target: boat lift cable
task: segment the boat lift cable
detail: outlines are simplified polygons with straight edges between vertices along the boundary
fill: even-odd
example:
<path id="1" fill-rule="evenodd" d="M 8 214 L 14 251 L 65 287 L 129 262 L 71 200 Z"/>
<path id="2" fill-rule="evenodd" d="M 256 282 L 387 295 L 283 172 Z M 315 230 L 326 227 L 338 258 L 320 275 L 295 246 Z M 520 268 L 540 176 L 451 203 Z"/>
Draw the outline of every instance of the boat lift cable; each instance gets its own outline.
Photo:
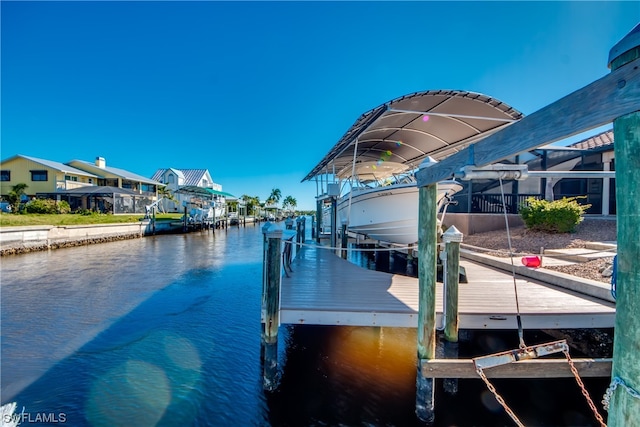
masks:
<path id="1" fill-rule="evenodd" d="M 563 340 L 550 343 L 528 346 L 524 343 L 522 323 L 519 305 L 513 252 L 505 200 L 503 178 L 512 177 L 518 179 L 519 171 L 510 171 L 506 165 L 500 165 L 498 170 L 488 171 L 483 169 L 482 174 L 494 174 L 493 179 L 499 179 L 502 203 L 505 220 L 512 271 L 512 276 L 514 285 L 519 343 L 519 348 L 515 350 L 509 350 L 504 352 L 473 358 L 474 365 L 478 374 L 503 408 L 513 421 L 519 426 L 524 426 L 490 382 L 483 370 L 523 360 L 535 359 L 539 357 L 562 352 L 566 359 L 577 383 L 590 408 L 601 427 L 606 427 L 605 423 L 584 385 L 576 368 L 570 356 L 567 341 Z"/>
<path id="2" fill-rule="evenodd" d="M 356 166 L 357 150 L 358 148 L 359 138 L 356 137 L 354 147 L 354 151 L 352 165 L 352 170 L 350 182 L 351 188 L 349 194 L 347 213 L 347 225 L 350 221 L 350 214 L 352 201 L 353 187 L 353 180 L 355 176 Z"/>
<path id="3" fill-rule="evenodd" d="M 523 336 L 523 330 L 519 305 L 515 267 L 513 257 L 513 252 L 506 206 L 505 199 L 503 181 L 501 176 L 499 179 L 503 211 L 505 222 L 509 251 L 509 255 L 511 266 L 512 277 L 514 289 L 516 308 L 516 315 L 519 340 L 519 347 L 524 350 L 526 347 Z"/>

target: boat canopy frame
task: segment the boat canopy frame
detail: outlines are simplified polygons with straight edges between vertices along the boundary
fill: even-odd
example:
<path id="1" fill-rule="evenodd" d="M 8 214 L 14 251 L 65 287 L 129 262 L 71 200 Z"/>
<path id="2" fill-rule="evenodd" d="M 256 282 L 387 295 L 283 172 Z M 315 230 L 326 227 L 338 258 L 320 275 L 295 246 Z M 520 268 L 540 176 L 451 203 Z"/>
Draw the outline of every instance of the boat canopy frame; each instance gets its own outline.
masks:
<path id="1" fill-rule="evenodd" d="M 406 165 L 413 170 L 428 156 L 440 160 L 463 149 L 476 142 L 521 119 L 524 115 L 519 111 L 499 100 L 479 93 L 457 90 L 427 90 L 406 95 L 387 102 L 361 115 L 321 161 L 303 178 L 302 182 L 327 174 L 330 169 L 334 171 L 343 171 L 353 164 L 372 162 L 381 165 L 387 161 Z"/>

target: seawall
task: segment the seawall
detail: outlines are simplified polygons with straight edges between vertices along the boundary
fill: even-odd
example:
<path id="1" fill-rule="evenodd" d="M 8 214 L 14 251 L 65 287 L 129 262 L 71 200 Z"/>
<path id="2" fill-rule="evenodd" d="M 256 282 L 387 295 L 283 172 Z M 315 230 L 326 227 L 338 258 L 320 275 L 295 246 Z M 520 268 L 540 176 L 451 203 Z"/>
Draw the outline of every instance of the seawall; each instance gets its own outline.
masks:
<path id="1" fill-rule="evenodd" d="M 48 225 L 13 227 L 0 227 L 0 256 L 67 247 L 106 242 L 111 241 L 138 238 L 150 233 L 150 220 L 145 220 L 137 223 L 86 225 L 52 226 Z"/>

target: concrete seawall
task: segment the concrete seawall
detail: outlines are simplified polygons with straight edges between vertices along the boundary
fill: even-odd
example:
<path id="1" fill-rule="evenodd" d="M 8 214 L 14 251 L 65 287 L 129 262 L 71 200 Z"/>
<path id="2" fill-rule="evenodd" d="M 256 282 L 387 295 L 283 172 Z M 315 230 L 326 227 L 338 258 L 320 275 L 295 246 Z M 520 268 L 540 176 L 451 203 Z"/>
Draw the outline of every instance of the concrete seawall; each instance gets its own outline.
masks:
<path id="1" fill-rule="evenodd" d="M 150 220 L 145 220 L 138 223 L 88 225 L 46 226 L 0 227 L 0 256 L 66 247 L 143 237 L 145 235 L 150 233 Z"/>

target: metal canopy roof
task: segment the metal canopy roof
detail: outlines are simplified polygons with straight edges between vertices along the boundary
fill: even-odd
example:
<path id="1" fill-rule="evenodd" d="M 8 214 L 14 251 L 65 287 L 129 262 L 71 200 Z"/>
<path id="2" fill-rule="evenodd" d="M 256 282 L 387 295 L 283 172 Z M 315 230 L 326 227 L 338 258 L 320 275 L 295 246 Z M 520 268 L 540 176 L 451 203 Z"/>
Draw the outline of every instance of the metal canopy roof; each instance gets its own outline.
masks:
<path id="1" fill-rule="evenodd" d="M 107 186 L 93 186 L 89 185 L 67 190 L 62 190 L 55 193 L 45 193 L 48 194 L 64 195 L 87 196 L 112 196 L 115 194 L 119 195 L 136 196 L 145 197 L 137 192 L 127 189 L 117 187 Z"/>
<path id="2" fill-rule="evenodd" d="M 175 193 L 190 194 L 206 195 L 211 196 L 223 196 L 229 198 L 235 198 L 235 196 L 227 192 L 220 191 L 209 188 L 202 187 L 196 186 L 183 186 L 176 190 Z"/>
<path id="3" fill-rule="evenodd" d="M 324 158 L 314 167 L 302 181 L 327 173 L 345 176 L 351 167 L 354 159 L 354 148 L 356 162 L 375 162 L 379 165 L 386 161 L 404 164 L 416 169 L 421 161 L 428 156 L 440 160 L 476 142 L 510 124 L 522 118 L 523 114 L 503 102 L 479 93 L 454 90 L 430 90 L 399 97 L 362 114 Z"/>

